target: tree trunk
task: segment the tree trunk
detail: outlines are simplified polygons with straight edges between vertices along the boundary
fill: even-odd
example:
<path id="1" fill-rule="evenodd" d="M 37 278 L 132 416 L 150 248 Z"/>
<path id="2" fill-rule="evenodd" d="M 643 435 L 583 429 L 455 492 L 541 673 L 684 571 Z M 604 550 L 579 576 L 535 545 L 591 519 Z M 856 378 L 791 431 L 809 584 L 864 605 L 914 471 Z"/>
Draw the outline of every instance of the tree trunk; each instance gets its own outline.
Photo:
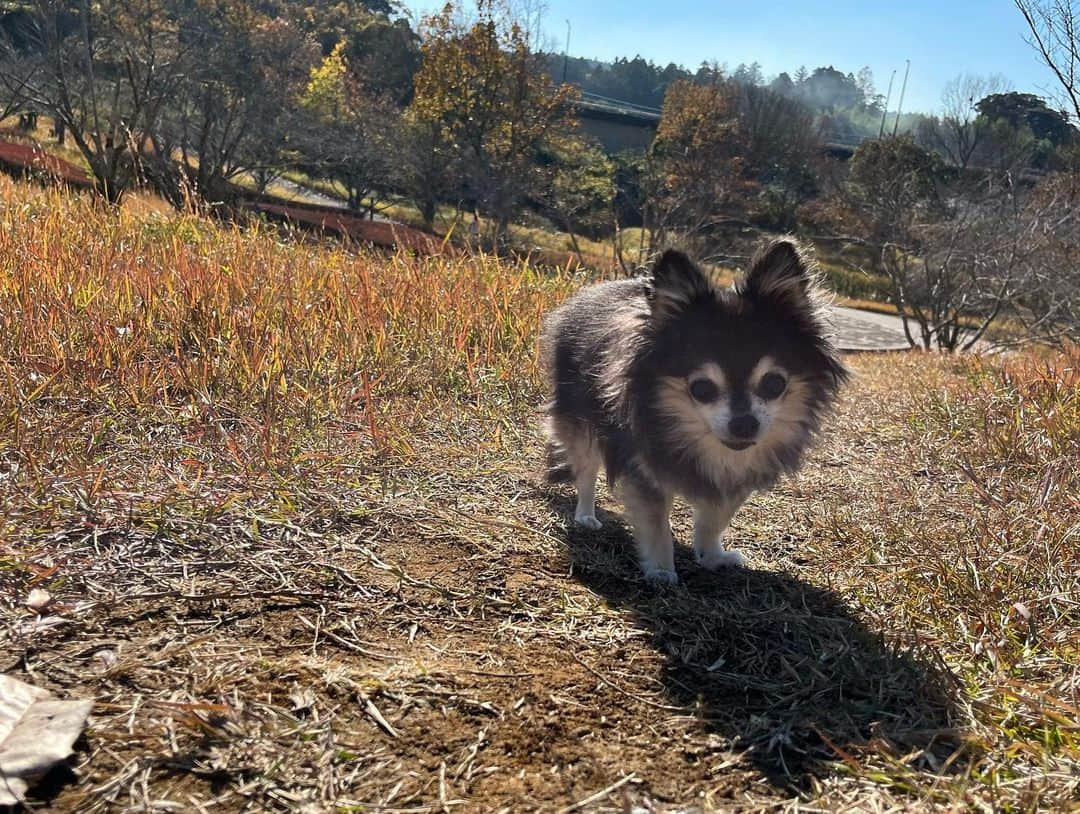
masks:
<path id="1" fill-rule="evenodd" d="M 564 222 L 573 249 L 581 266 L 585 266 L 586 265 L 574 230 L 572 221 L 567 217 Z"/>
<path id="2" fill-rule="evenodd" d="M 98 175 L 95 179 L 95 191 L 111 205 L 116 206 L 120 204 L 126 190 L 113 178 Z"/>
<path id="3" fill-rule="evenodd" d="M 422 202 L 421 207 L 421 214 L 426 229 L 430 231 L 434 231 L 434 222 L 437 211 L 437 206 L 434 200 L 429 199 Z"/>

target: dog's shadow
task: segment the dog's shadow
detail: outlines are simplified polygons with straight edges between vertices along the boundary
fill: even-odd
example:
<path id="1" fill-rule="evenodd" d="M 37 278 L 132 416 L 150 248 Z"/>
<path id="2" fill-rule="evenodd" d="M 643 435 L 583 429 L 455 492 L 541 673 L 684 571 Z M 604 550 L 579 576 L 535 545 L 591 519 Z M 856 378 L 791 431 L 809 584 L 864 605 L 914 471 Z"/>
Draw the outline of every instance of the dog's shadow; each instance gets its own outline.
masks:
<path id="1" fill-rule="evenodd" d="M 695 564 L 687 546 L 677 544 L 676 565 L 682 583 L 670 588 L 650 588 L 640 576 L 629 531 L 618 518 L 607 515 L 602 531 L 581 530 L 568 521 L 565 537 L 576 578 L 615 608 L 628 609 L 652 634 L 654 647 L 666 658 L 661 679 L 669 703 L 696 715 L 708 731 L 721 736 L 730 750 L 745 754 L 774 785 L 804 790 L 810 779 L 840 761 L 857 770 L 861 753 L 886 751 L 889 763 L 902 758 L 913 766 L 936 772 L 965 763 L 954 682 L 946 671 L 868 628 L 838 594 L 783 573 L 747 568 L 710 573 Z M 572 517 L 572 501 L 551 487 L 545 493 L 554 511 Z"/>

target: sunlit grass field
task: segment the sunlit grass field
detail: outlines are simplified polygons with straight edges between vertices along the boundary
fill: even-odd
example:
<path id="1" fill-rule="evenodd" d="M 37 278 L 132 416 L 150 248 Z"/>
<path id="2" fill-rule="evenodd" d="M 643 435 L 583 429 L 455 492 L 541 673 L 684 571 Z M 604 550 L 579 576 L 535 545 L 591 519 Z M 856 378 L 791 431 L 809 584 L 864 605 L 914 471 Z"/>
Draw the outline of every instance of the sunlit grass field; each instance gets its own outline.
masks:
<path id="1" fill-rule="evenodd" d="M 57 811 L 108 811 L 157 806 L 213 810 L 474 810 L 667 808 L 1077 811 L 1080 765 L 1080 352 L 1074 349 L 983 359 L 911 354 L 853 357 L 856 376 L 805 472 L 744 508 L 730 534 L 752 567 L 731 576 L 699 573 L 680 552 L 681 587 L 656 593 L 639 580 L 617 503 L 604 495 L 600 534 L 567 527 L 567 493 L 544 485 L 536 416 L 543 399 L 534 343 L 543 314 L 587 279 L 586 274 L 470 256 L 426 258 L 293 240 L 264 226 L 241 229 L 135 206 L 111 213 L 92 200 L 0 180 L 0 645 L 4 671 L 65 696 L 93 697 L 97 705 L 69 780 L 41 792 Z M 39 614 L 24 606 L 31 588 L 47 589 L 55 603 Z M 674 530 L 685 541 L 688 517 L 680 508 Z"/>

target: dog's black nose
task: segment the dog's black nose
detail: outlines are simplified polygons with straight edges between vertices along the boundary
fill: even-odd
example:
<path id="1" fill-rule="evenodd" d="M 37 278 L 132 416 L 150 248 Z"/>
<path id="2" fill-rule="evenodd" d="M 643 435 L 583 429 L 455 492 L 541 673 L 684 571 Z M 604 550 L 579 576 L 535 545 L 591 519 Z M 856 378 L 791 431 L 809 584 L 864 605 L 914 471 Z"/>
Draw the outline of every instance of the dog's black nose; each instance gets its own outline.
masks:
<path id="1" fill-rule="evenodd" d="M 760 425 L 758 420 L 752 414 L 744 414 L 733 418 L 729 423 L 729 430 L 734 437 L 745 440 L 753 438 L 757 434 Z"/>

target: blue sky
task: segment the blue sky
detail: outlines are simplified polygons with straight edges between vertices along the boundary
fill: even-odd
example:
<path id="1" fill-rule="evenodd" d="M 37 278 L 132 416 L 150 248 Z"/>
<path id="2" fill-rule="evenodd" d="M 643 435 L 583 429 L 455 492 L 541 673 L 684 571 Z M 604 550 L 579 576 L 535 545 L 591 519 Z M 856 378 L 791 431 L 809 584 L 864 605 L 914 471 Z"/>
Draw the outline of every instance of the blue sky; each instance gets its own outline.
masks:
<path id="1" fill-rule="evenodd" d="M 675 62 L 694 69 L 704 60 L 717 60 L 732 69 L 741 62 L 760 62 L 767 77 L 805 65 L 808 69 L 829 64 L 852 74 L 867 64 L 873 71 L 878 91 L 884 94 L 893 70 L 898 70 L 891 106 L 894 110 L 907 58 L 913 63 L 903 109 L 934 113 L 940 108 L 942 87 L 959 73 L 1003 74 L 1017 90 L 1048 96 L 1056 93 L 1053 77 L 1024 40 L 1024 22 L 1011 0 L 926 0 L 799 2 L 792 0 L 739 1 L 665 0 L 547 0 L 545 22 L 548 46 L 562 52 L 568 19 L 571 25 L 570 55 L 605 59 L 638 54 L 659 63 Z M 406 0 L 411 9 L 425 13 L 442 5 L 438 0 Z"/>

